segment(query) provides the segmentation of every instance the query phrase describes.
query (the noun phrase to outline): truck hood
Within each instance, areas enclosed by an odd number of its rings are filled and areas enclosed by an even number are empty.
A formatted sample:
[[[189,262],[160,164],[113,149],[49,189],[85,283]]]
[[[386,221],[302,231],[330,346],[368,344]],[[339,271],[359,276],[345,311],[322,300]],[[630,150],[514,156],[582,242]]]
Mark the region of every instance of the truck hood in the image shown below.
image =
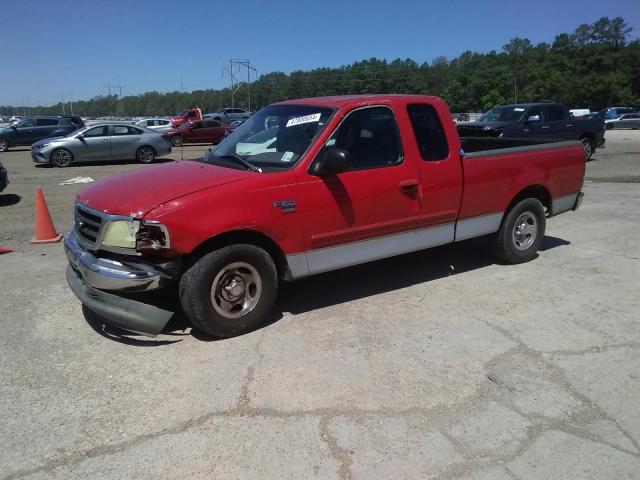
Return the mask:
[[[506,121],[508,122],[499,122],[472,122],[461,124],[460,123],[459,128],[469,127],[473,129],[484,129],[484,127],[488,127],[494,129],[506,127],[514,124],[514,122]]]
[[[152,209],[162,204],[197,191],[245,179],[256,174],[248,171],[233,169],[195,161],[179,161],[143,168],[107,177],[80,191],[77,196],[78,201],[92,208],[111,214],[130,216],[141,218]]]

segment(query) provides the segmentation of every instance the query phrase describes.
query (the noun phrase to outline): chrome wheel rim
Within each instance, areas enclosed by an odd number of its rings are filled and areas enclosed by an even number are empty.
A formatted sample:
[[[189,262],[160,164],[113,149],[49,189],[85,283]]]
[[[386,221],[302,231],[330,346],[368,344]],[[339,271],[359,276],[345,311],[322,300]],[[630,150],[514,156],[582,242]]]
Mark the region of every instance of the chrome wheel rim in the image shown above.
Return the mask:
[[[66,165],[71,162],[71,157],[69,153],[65,151],[61,150],[57,151],[53,154],[53,161],[55,165]]]
[[[140,161],[145,162],[149,162],[153,161],[154,157],[154,155],[153,151],[149,148],[144,148],[139,151],[139,157]]]
[[[513,230],[512,239],[516,249],[521,251],[528,250],[534,242],[538,233],[538,224],[536,216],[532,212],[528,211],[521,214],[516,221]]]
[[[8,144],[6,140],[2,139],[0,139],[0,152],[3,152],[7,150],[8,146]]]
[[[246,315],[253,310],[258,303],[260,299],[262,291],[262,282],[261,277],[257,270],[250,264],[243,262],[234,262],[224,267],[216,276],[212,284],[211,293],[211,300],[215,311],[222,316],[228,319],[238,319]]]
[[[587,141],[588,140],[583,140],[583,143],[585,158],[589,158],[591,154],[592,150],[591,142]]]

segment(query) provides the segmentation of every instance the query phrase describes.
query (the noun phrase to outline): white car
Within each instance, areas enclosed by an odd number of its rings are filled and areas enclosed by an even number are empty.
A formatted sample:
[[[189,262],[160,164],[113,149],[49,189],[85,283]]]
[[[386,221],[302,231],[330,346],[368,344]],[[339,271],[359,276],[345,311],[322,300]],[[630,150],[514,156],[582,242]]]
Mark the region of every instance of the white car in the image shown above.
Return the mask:
[[[170,119],[156,118],[147,118],[139,120],[135,124],[135,125],[152,129],[158,131],[167,131],[173,128],[172,123]]]

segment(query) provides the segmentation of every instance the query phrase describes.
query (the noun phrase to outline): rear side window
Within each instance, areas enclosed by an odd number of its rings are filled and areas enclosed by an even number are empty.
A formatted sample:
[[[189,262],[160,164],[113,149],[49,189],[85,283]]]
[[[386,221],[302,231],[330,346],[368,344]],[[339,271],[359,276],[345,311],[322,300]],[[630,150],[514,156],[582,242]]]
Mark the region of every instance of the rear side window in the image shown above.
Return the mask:
[[[559,105],[549,105],[545,107],[546,112],[544,116],[546,121],[560,121],[565,119],[565,112],[563,107]]]
[[[204,123],[204,127],[207,128],[211,128],[220,127],[221,125],[222,124],[218,121],[205,121]]]
[[[142,131],[134,127],[123,125],[114,125],[113,128],[113,134],[114,136],[121,135],[138,135],[142,133]]]
[[[55,119],[37,119],[36,122],[36,126],[54,126],[59,124],[59,120]]]
[[[352,164],[352,170],[382,167],[396,165],[402,161],[401,143],[396,122],[393,112],[388,107],[369,107],[350,112],[325,144],[324,150],[332,148],[341,148],[349,152]]]
[[[449,153],[448,143],[440,120],[434,107],[427,104],[410,104],[407,108],[418,147],[423,160],[428,161],[442,160],[448,157]]]

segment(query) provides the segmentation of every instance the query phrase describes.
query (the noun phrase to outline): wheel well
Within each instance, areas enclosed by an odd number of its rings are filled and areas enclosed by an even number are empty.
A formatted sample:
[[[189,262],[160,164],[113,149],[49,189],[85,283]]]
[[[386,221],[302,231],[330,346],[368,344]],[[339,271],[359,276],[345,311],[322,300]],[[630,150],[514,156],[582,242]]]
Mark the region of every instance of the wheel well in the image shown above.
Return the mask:
[[[237,230],[220,234],[205,241],[197,247],[190,255],[190,262],[194,262],[205,254],[228,245],[241,243],[254,245],[261,248],[267,252],[273,259],[277,269],[279,278],[288,279],[290,274],[286,257],[280,248],[271,238],[264,234],[256,231],[248,230]]]
[[[547,210],[547,215],[552,215],[552,205],[551,196],[547,188],[541,185],[532,185],[520,191],[512,200],[505,211],[505,214],[511,210],[515,204],[527,198],[535,198],[539,200]]]
[[[595,141],[595,135],[592,133],[583,133],[582,135],[581,133],[580,140],[587,138],[591,140]]]
[[[9,147],[13,146],[12,145],[8,138],[4,137],[0,137],[0,139],[2,139],[6,141],[8,146]]]

